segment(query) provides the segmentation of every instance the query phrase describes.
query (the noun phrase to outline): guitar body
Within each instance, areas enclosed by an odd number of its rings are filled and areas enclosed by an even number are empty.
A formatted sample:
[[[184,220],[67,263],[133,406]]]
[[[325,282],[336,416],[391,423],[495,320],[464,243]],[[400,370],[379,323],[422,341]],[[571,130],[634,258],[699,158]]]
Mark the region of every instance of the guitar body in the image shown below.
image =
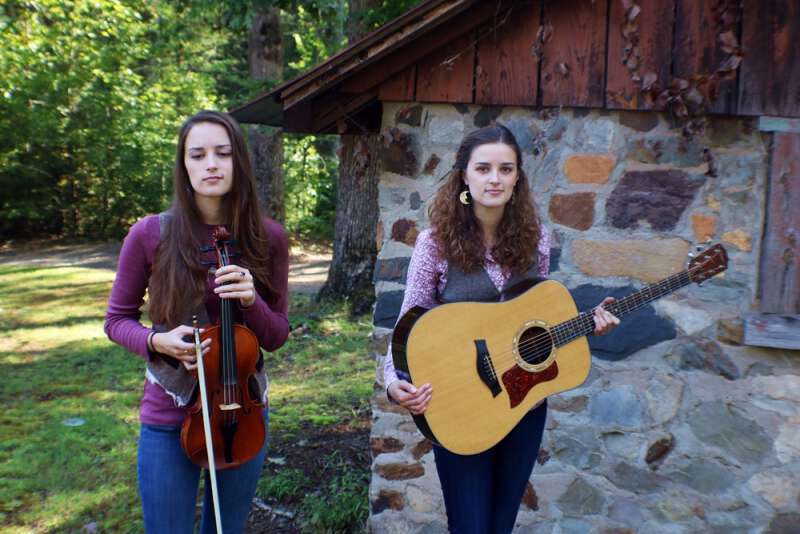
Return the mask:
[[[580,337],[556,348],[552,327],[575,317],[578,310],[568,290],[560,283],[550,280],[540,283],[514,299],[499,303],[483,303],[465,302],[445,304],[430,310],[415,307],[403,316],[396,327],[392,343],[395,367],[408,373],[415,386],[430,383],[434,392],[425,414],[414,417],[416,424],[426,437],[457,454],[475,454],[487,450],[507,435],[528,411],[547,396],[576,387],[585,381],[590,369],[590,353],[586,337]]]

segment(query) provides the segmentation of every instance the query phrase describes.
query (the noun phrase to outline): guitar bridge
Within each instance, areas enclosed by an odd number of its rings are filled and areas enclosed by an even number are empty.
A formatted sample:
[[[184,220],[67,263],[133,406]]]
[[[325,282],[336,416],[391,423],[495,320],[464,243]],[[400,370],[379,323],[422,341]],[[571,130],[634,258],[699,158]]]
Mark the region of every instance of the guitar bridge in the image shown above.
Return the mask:
[[[493,365],[490,356],[485,340],[474,340],[477,356],[476,360],[477,364],[477,372],[482,381],[489,389],[494,397],[498,396],[501,392],[501,388]]]

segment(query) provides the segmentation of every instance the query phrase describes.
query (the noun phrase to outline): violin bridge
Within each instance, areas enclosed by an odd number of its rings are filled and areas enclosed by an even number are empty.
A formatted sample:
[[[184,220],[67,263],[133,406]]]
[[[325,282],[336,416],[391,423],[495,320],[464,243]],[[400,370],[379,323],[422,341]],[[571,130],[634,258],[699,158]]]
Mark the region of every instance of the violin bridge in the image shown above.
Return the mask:
[[[242,407],[237,403],[234,403],[230,404],[222,404],[219,406],[220,410],[225,411],[240,409]]]

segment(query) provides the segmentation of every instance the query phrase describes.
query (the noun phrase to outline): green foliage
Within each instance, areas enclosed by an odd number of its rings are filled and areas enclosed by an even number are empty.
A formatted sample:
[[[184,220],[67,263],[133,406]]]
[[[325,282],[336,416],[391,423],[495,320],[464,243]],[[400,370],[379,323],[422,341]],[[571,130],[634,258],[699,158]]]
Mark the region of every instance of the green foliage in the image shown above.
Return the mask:
[[[286,224],[289,231],[305,240],[329,241],[333,239],[335,216],[336,192],[334,187],[337,164],[335,157],[331,157],[337,140],[334,136],[296,136],[284,135],[284,183],[286,199]]]
[[[304,487],[313,483],[308,478],[302,469],[294,468],[282,468],[273,475],[269,476],[262,476],[257,485],[257,495],[263,499],[278,501],[279,502],[300,496],[304,490]]]
[[[108,269],[77,267],[13,267],[0,265],[0,373],[4,378],[0,396],[0,532],[77,532],[93,521],[100,532],[141,532],[143,528],[135,473],[138,412],[145,362],[107,340],[102,329],[103,316],[114,273]],[[293,297],[289,318],[296,331],[284,347],[265,356],[271,379],[270,422],[272,436],[293,436],[303,425],[335,422],[340,425],[365,417],[372,392],[374,363],[364,352],[370,329],[368,320],[348,321],[346,306],[329,303],[319,309],[306,297]],[[308,499],[309,524],[321,526],[314,532],[345,531],[331,525],[363,524],[366,519],[368,470],[355,472],[348,458],[331,454],[317,473],[281,467],[260,482],[258,493],[265,498],[296,501]],[[331,470],[340,473],[348,468],[351,473],[329,484],[320,482]],[[64,422],[77,417],[85,422],[79,426],[66,426]],[[318,499],[328,499],[330,510],[324,512]],[[303,497],[322,485],[321,495]],[[356,488],[353,480],[360,480],[361,488]]]
[[[171,169],[176,133],[183,118],[199,109],[215,106],[213,79],[206,73],[220,59],[216,55],[218,35],[196,31],[202,21],[189,17],[179,3],[154,3],[143,0],[42,0],[5,2],[0,13],[0,32],[4,45],[0,54],[0,117],[0,180],[4,185],[0,198],[0,228],[6,233],[65,232],[72,235],[119,236],[137,216],[163,208],[169,196]]]
[[[368,497],[369,477],[367,473],[359,473],[351,471],[347,471],[340,476],[332,480],[315,493],[306,496],[303,503],[303,531],[311,533],[342,533],[363,532],[368,514]]]
[[[176,0],[8,0],[0,4],[0,70],[0,236],[30,236],[53,234],[98,238],[121,237],[132,222],[143,215],[165,209],[171,196],[171,178],[178,127],[185,118],[203,108],[231,109],[284,80],[251,80],[247,62],[247,38],[257,5],[272,4],[280,7],[284,52],[284,79],[293,78],[323,61],[347,45],[347,24],[363,24],[369,31],[418,3],[414,0],[389,1],[350,17],[348,0],[266,0],[258,4],[248,1]],[[336,161],[334,136],[286,137],[284,168],[288,227],[303,238],[332,239],[334,225]]]
[[[404,13],[421,2],[421,0],[380,0],[375,6],[364,10],[364,11],[355,15],[355,23],[365,29],[365,33],[376,29]]]

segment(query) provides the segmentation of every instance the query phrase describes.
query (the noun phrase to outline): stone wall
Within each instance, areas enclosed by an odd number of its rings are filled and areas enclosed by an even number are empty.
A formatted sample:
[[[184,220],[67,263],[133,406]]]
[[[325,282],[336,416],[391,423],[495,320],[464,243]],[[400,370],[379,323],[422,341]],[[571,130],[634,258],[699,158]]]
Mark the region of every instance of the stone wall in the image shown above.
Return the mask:
[[[689,130],[670,125],[668,116],[651,113],[393,104],[384,107],[384,148],[380,190],[379,259],[376,270],[377,301],[372,351],[378,363],[372,434],[371,532],[404,533],[446,532],[446,521],[431,448],[404,411],[386,402],[382,386],[383,355],[402,300],[407,264],[418,232],[426,226],[429,201],[454,160],[455,151],[464,134],[495,119],[509,127],[518,138],[541,217],[556,236],[550,275],[570,288],[581,310],[597,304],[605,295],[620,296],[684,268],[688,253],[707,240],[724,243],[731,259],[726,276],[682,290],[628,316],[613,335],[590,339],[593,356],[592,373],[581,387],[551,398],[547,428],[539,459],[519,511],[517,532],[547,533],[626,532],[800,532],[800,353],[742,346],[742,317],[755,303],[770,135],[757,131],[754,120],[709,117]]]

